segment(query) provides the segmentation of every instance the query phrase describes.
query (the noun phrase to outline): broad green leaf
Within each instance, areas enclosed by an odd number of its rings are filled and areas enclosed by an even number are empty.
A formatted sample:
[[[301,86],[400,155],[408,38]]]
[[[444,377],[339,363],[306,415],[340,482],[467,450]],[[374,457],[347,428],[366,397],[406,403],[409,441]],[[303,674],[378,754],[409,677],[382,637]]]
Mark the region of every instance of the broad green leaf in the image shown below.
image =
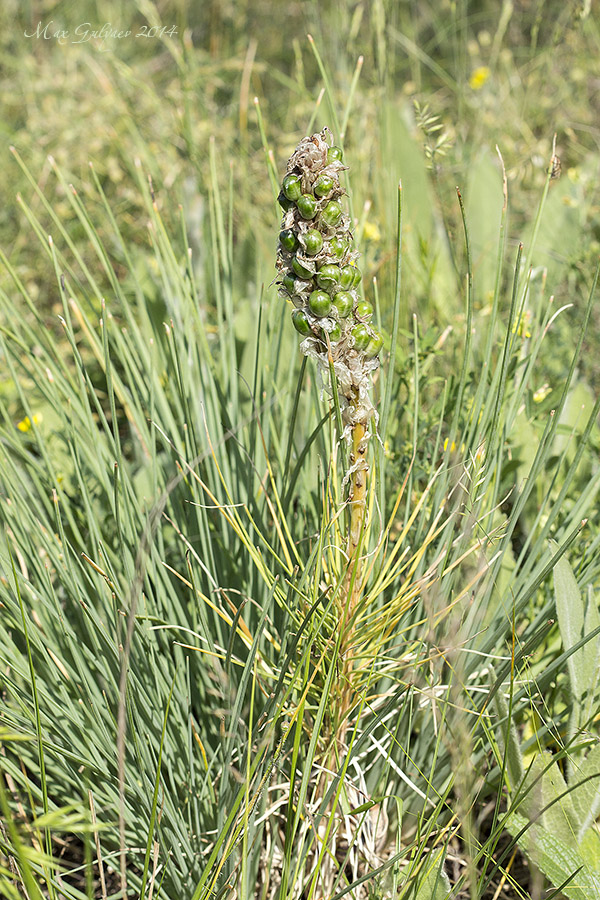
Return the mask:
[[[586,711],[588,715],[592,715],[593,705],[596,693],[600,680],[600,635],[589,642],[590,652],[590,657],[593,658],[593,665],[590,658],[590,670],[591,680],[589,690],[589,698]],[[600,627],[600,613],[593,589],[589,584],[585,604],[584,621],[585,633],[588,634]]]
[[[596,819],[600,811],[600,742],[587,754],[585,759],[575,763],[571,778],[571,785],[573,790],[571,795],[574,807],[582,824],[579,834],[580,839]]]
[[[578,380],[569,391],[559,419],[559,428],[553,442],[553,449],[557,456],[561,455],[563,451],[567,451],[566,458],[570,463],[574,457],[577,449],[577,444],[572,435],[573,430],[579,436],[584,429],[588,416],[587,411],[593,409],[596,396],[584,380]]]
[[[470,168],[468,187],[465,204],[472,250],[474,281],[476,296],[484,303],[489,303],[493,294],[496,277],[498,238],[502,213],[503,199],[502,173],[497,156],[492,155],[489,148],[485,148],[474,161]]]
[[[520,784],[523,778],[523,762],[520,744],[515,725],[513,720],[509,718],[509,707],[501,688],[494,694],[493,705],[500,721],[496,730],[500,746],[505,757],[505,771],[511,792]],[[493,670],[491,668],[491,678],[495,681]]]
[[[589,593],[587,602],[583,601],[572,570],[564,555],[554,567],[554,577],[555,599],[558,622],[564,649],[568,651],[583,639],[588,632],[600,623],[600,619],[593,595]],[[588,717],[597,683],[599,641],[597,636],[568,657],[567,662],[574,705],[572,724],[574,731],[583,726]],[[551,542],[553,550],[558,549],[555,543]]]
[[[558,888],[571,878],[568,884],[562,888],[562,893],[571,900],[589,900],[600,897],[600,874],[589,867],[572,841],[567,844],[539,824],[531,823],[519,813],[512,813],[505,824],[509,832],[514,836],[523,831],[518,840],[519,845],[534,864],[538,866],[551,882],[554,887]]]
[[[563,178],[552,184],[547,198],[538,234],[536,260],[547,269],[548,283],[552,284],[561,268],[567,262],[575,257],[581,242],[581,236],[586,214],[586,200],[580,184],[575,184],[567,178]],[[526,235],[525,246],[530,242]]]
[[[539,818],[540,823],[557,838],[569,845],[575,844],[582,825],[582,821],[575,810],[572,798],[568,791],[567,786],[556,762],[552,762],[552,755],[546,751],[537,756],[529,769],[526,781],[526,786],[532,785],[522,807],[532,821]]]
[[[600,872],[600,834],[596,828],[588,829],[579,845],[579,850],[583,859],[588,866],[595,871]]]
[[[447,900],[451,892],[451,885],[444,869],[445,851],[441,855],[441,860],[439,854],[431,864],[427,859],[426,868],[427,870],[425,876],[419,885],[415,900]]]

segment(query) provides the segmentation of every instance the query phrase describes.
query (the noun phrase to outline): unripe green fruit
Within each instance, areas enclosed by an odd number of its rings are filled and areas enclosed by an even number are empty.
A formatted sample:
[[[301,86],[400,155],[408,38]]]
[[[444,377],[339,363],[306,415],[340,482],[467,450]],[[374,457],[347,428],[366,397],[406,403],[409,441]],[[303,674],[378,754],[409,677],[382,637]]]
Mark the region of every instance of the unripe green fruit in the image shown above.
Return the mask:
[[[283,192],[287,199],[293,201],[297,201],[300,197],[302,193],[301,180],[299,176],[290,174],[283,177],[282,188]]]
[[[283,210],[287,212],[294,206],[294,202],[287,198],[282,190],[279,194],[277,199],[279,203]]]
[[[322,266],[317,275],[317,283],[319,287],[328,290],[332,289],[339,282],[340,270],[338,266],[331,264],[327,264]]]
[[[319,197],[326,197],[332,193],[336,186],[335,180],[329,175],[322,174],[317,179],[313,187],[314,193]]]
[[[323,243],[323,238],[322,233],[315,229],[311,229],[305,233],[303,240],[306,253],[311,256],[315,255],[322,249]]]
[[[367,321],[371,319],[373,314],[373,308],[370,302],[366,300],[360,300],[357,304],[355,311],[355,315],[360,319],[364,321]]]
[[[361,323],[355,325],[351,332],[354,342],[354,349],[359,350],[364,350],[368,345],[370,343],[371,337],[365,325]]]
[[[328,227],[334,227],[340,220],[342,216],[342,209],[338,202],[331,200],[321,212],[321,219]]]
[[[299,294],[307,285],[306,279],[301,279],[296,277],[290,273],[287,274],[282,277],[282,285],[289,294],[292,295]]]
[[[383,337],[380,333],[376,332],[374,336],[371,339],[365,350],[365,354],[367,358],[372,358],[376,357],[379,353],[383,346]]]
[[[331,343],[336,343],[340,340],[341,336],[341,330],[340,325],[336,322],[331,330],[327,331],[323,327],[322,331],[323,339],[326,340],[325,335],[328,334]]]
[[[287,274],[282,277],[282,285],[289,294],[295,293],[295,289],[296,279],[293,275]]]
[[[358,285],[362,278],[362,273],[358,267],[353,267],[354,269],[354,286]]]
[[[280,244],[285,249],[289,251],[293,251],[296,247],[298,242],[295,234],[291,229],[287,229],[280,232],[279,239]]]
[[[309,297],[309,306],[314,315],[321,317],[327,316],[331,309],[331,300],[329,296],[325,291],[319,290],[314,290]]]
[[[350,292],[344,291],[340,291],[335,294],[333,301],[335,307],[339,314],[340,318],[345,318],[349,315],[353,308],[354,302],[354,297]]]
[[[307,315],[302,309],[294,309],[292,312],[292,321],[296,329],[300,334],[305,335],[310,334],[311,330]]]
[[[346,290],[352,287],[354,283],[355,275],[355,267],[351,265],[347,265],[342,267],[340,271],[340,283],[342,287]]]
[[[292,261],[292,267],[295,273],[300,277],[306,279],[312,278],[312,272],[300,263],[297,257],[294,257]]]
[[[348,245],[347,241],[337,236],[333,236],[329,242],[328,247],[329,255],[333,256],[335,259],[339,260],[343,259],[346,254],[348,249]]]
[[[314,196],[310,194],[304,194],[297,200],[297,207],[302,217],[307,220],[314,218],[317,207],[317,202]]]
[[[342,161],[343,155],[343,151],[338,146],[333,146],[328,149],[327,154],[327,162],[330,163],[336,161]]]

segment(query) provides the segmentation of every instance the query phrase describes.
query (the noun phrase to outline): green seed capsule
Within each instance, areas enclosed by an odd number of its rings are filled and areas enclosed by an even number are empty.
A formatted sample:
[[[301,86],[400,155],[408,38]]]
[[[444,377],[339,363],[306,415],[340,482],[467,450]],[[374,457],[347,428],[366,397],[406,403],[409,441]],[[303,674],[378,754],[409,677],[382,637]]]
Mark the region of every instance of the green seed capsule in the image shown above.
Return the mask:
[[[300,263],[297,257],[294,257],[292,261],[292,267],[295,273],[300,277],[306,279],[312,278],[312,272]]]
[[[353,267],[354,269],[354,286],[358,285],[362,278],[362,274],[359,268],[357,267]]]
[[[303,335],[308,335],[311,331],[310,325],[306,313],[301,309],[296,309],[292,311],[292,321],[297,331]]]
[[[328,227],[334,227],[340,220],[342,216],[342,211],[341,207],[337,202],[332,200],[327,205],[321,212],[321,219]]]
[[[310,194],[304,194],[297,200],[297,207],[302,217],[307,220],[314,218],[317,207],[317,202],[314,196]]]
[[[295,285],[296,287],[296,279],[293,275],[287,274],[282,277],[282,285],[289,294],[292,294],[296,292]]]
[[[331,300],[329,296],[325,291],[319,290],[314,290],[309,297],[309,306],[314,315],[321,317],[327,316],[331,309]]]
[[[306,253],[311,256],[316,255],[321,249],[323,245],[323,238],[322,233],[315,229],[311,229],[304,234],[304,245]]]
[[[373,308],[370,302],[366,300],[360,300],[357,304],[355,311],[355,315],[360,319],[364,321],[367,321],[371,319],[373,314]]]
[[[282,279],[282,285],[289,294],[292,295],[300,294],[311,282],[296,277],[290,273],[285,275]]]
[[[329,338],[331,343],[337,343],[340,339],[342,334],[340,325],[336,322],[331,330],[327,331],[323,327],[322,332],[323,339],[326,340],[325,336],[326,332],[329,336]]]
[[[340,283],[342,287],[346,290],[350,288],[354,285],[355,271],[355,266],[347,265],[342,267],[340,271]]]
[[[291,229],[287,229],[280,232],[279,239],[280,244],[285,249],[289,251],[293,251],[296,247],[298,242],[295,234]]]
[[[283,210],[286,211],[294,207],[294,202],[287,198],[282,189],[278,196],[278,201]]]
[[[328,290],[332,289],[338,283],[340,275],[340,270],[338,266],[331,264],[327,264],[322,266],[317,275],[317,283],[319,287]]]
[[[372,358],[376,357],[379,353],[383,346],[383,338],[380,333],[376,332],[374,336],[371,339],[365,350],[365,354],[368,358]]]
[[[322,174],[317,179],[313,187],[314,193],[319,197],[326,197],[332,193],[336,186],[335,180],[329,175]]]
[[[351,332],[354,342],[354,349],[359,350],[364,350],[368,345],[370,343],[371,337],[365,325],[361,323],[355,325]]]
[[[330,163],[336,161],[342,161],[343,155],[343,151],[338,146],[333,146],[328,149],[327,154],[327,162]]]
[[[302,193],[301,180],[299,176],[291,174],[283,177],[282,188],[283,192],[287,199],[293,201],[297,201],[300,197]]]
[[[342,260],[346,254],[348,249],[348,245],[347,241],[337,236],[333,236],[329,242],[328,249],[329,254],[338,260]]]
[[[350,292],[344,291],[340,291],[335,294],[333,302],[335,307],[339,314],[340,318],[345,318],[349,315],[353,308],[354,302],[354,297]]]

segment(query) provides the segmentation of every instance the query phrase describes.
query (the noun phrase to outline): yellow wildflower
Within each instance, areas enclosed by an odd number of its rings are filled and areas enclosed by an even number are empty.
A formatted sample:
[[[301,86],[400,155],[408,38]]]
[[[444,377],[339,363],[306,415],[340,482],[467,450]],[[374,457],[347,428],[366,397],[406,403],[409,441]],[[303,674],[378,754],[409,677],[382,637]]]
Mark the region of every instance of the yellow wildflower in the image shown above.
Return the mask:
[[[517,333],[519,336],[527,339],[531,337],[531,333],[529,329],[529,324],[531,321],[532,316],[530,311],[525,310],[515,322],[512,329],[512,333]]]
[[[26,416],[25,418],[18,422],[16,427],[22,432],[25,433],[29,431],[32,427],[32,425],[38,425],[42,420],[42,414],[35,414],[33,417],[33,423],[29,416]]]
[[[444,451],[447,451],[449,445],[450,452],[453,453],[457,450],[457,446],[454,440],[449,444],[449,440],[450,439],[446,438],[443,446]],[[465,445],[463,442],[460,447],[460,453],[464,453],[465,449]]]
[[[545,383],[533,393],[533,399],[535,403],[541,403],[551,392],[551,388],[548,383]]]
[[[390,444],[388,440],[386,440],[384,444],[384,456],[388,459],[392,460],[395,458],[395,454],[392,450],[390,446]]]
[[[481,66],[474,69],[471,73],[469,80],[469,85],[472,90],[480,90],[487,82],[491,74],[489,67],[485,66]]]
[[[364,225],[363,234],[366,240],[377,242],[381,240],[381,234],[377,224],[369,221],[366,221]]]

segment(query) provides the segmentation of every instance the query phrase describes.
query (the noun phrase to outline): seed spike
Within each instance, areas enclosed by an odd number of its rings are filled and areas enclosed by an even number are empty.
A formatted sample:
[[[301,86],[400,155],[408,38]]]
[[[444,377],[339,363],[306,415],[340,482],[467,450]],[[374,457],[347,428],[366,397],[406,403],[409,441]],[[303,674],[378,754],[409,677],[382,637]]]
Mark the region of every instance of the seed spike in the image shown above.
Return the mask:
[[[372,305],[361,299],[356,289],[362,275],[355,263],[359,255],[354,247],[352,224],[344,203],[344,189],[340,186],[339,174],[346,169],[341,148],[334,145],[330,130],[326,126],[322,131],[303,138],[288,161],[279,196],[283,212],[277,255],[280,295],[293,303],[294,325],[304,337],[300,350],[315,360],[330,396],[334,395],[331,378],[335,377],[346,438],[352,441],[351,430],[359,422],[365,425],[375,412],[370,396],[373,372],[379,365],[378,356],[384,340],[371,323]]]
[[[369,422],[376,415],[371,396],[372,374],[378,368],[383,339],[372,323],[373,306],[357,292],[362,275],[356,264],[359,255],[355,248],[351,219],[347,212],[339,176],[346,168],[342,148],[335,146],[329,129],[325,127],[322,131],[303,138],[288,161],[279,196],[283,212],[277,251],[278,284],[281,298],[290,302],[293,325],[303,339],[299,347],[304,355],[315,360],[323,383],[332,399],[338,433],[342,437],[341,452],[344,468],[349,460],[343,483],[347,486],[347,536],[342,553],[346,561],[335,603],[339,622],[340,687],[335,689],[333,702],[338,714],[330,758],[326,754],[325,769],[336,768],[336,754],[345,749],[348,713],[354,701],[353,690],[355,619],[363,587],[363,548],[367,511]]]

